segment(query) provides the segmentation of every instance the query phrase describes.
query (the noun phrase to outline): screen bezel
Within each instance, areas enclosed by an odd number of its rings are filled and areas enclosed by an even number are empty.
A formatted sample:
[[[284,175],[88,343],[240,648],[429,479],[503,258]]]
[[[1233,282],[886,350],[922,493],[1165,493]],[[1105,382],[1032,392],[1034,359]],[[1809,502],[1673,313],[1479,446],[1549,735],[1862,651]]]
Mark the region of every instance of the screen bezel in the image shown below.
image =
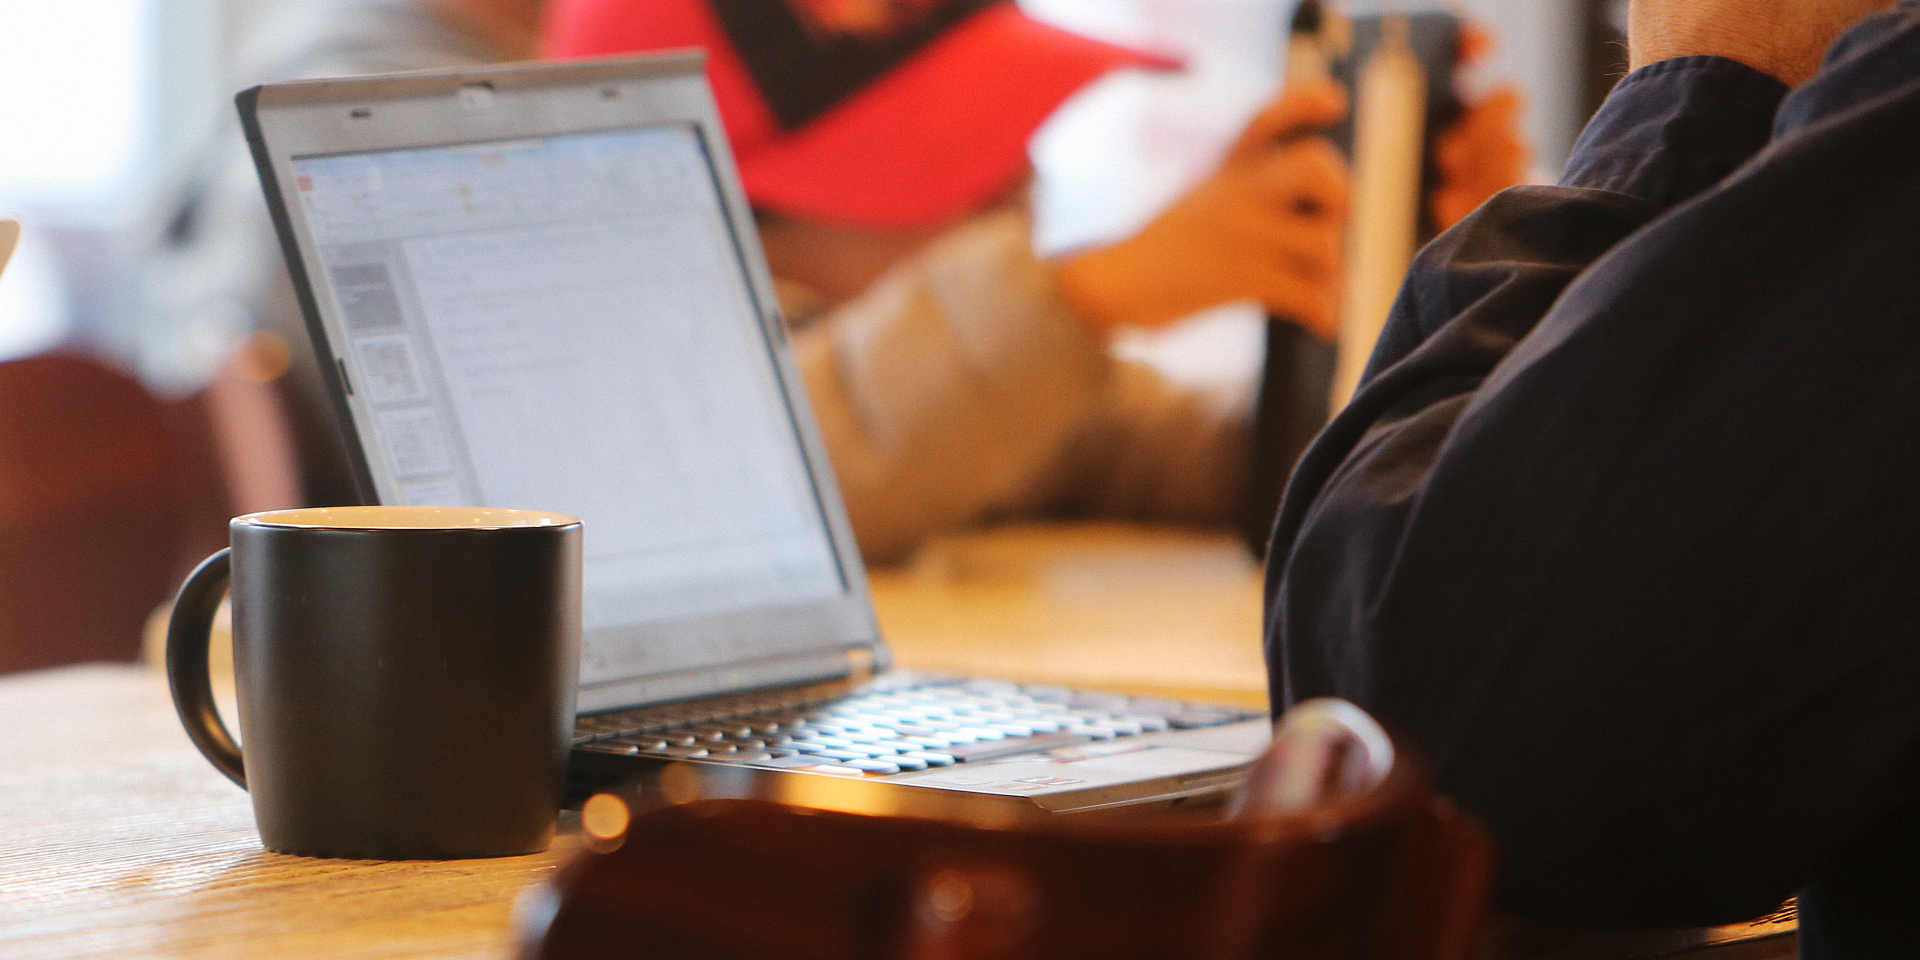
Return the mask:
[[[525,64],[470,71],[425,71],[341,80],[302,81],[254,87],[236,98],[301,306],[350,448],[348,455],[363,503],[397,501],[397,483],[373,471],[359,437],[372,435],[373,412],[366,398],[351,389],[355,361],[337,303],[311,283],[322,261],[295,196],[294,157],[431,147],[673,125],[692,126],[704,147],[815,492],[844,588],[836,597],[606,628],[589,641],[614,643],[725,644],[736,638],[782,636],[790,645],[770,657],[615,679],[580,687],[580,713],[847,675],[856,666],[889,660],[873,612],[861,561],[833,473],[791,352],[774,288],[698,52],[554,64]]]

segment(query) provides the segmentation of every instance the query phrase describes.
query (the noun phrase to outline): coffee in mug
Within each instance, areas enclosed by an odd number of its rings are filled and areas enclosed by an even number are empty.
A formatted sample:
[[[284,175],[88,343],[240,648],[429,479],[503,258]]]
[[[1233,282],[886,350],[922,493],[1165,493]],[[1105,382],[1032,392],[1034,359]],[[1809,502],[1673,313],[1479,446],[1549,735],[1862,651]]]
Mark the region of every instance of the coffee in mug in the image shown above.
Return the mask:
[[[573,729],[580,637],[582,529],[578,519],[557,513],[483,508],[370,506],[275,511],[237,517],[230,522],[231,544],[191,573],[176,600],[167,640],[167,669],[176,707],[190,737],[216,768],[250,792],[264,845],[272,851],[311,856],[382,859],[442,859],[507,856],[542,851],[552,840]],[[230,581],[241,745],[237,745],[214,705],[208,673],[208,640],[215,611]]]

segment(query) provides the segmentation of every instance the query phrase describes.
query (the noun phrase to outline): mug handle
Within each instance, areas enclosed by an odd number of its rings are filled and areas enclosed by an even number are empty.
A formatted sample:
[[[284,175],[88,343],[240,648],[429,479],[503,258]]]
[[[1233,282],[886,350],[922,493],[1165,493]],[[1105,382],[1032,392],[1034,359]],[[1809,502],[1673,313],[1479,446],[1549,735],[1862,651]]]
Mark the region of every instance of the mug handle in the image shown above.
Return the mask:
[[[212,623],[231,576],[230,549],[222,549],[200,564],[187,578],[174,602],[167,635],[165,659],[170,688],[179,718],[196,747],[219,771],[243,789],[247,787],[241,751],[220,716],[212,693],[209,658]]]

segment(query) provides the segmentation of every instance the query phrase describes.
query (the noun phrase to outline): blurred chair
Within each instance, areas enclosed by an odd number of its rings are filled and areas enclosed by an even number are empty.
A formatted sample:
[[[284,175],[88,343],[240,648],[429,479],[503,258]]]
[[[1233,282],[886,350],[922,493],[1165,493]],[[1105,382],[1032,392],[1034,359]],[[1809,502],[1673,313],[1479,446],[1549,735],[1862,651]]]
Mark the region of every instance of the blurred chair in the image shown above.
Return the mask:
[[[608,830],[610,794],[592,799],[583,815],[589,848],[521,902],[525,960],[640,957],[712,960],[1210,960],[1357,958],[1361,960],[1464,960],[1475,951],[1490,881],[1491,851],[1485,833],[1432,793],[1421,767],[1351,705],[1315,701],[1290,712],[1229,818],[1029,819],[1008,824],[872,816],[786,806],[755,799],[705,799],[632,813],[638,801],[621,802]]]
[[[248,343],[206,389],[181,401],[164,402],[150,395],[134,378],[85,355],[51,353],[0,363],[0,673],[88,661],[136,659],[142,648],[142,628],[192,565],[226,544],[226,520],[236,513],[301,505],[285,414],[271,383],[279,371],[271,344]]]
[[[137,653],[142,623],[171,587],[181,546],[179,452],[166,407],[130,377],[82,356],[54,353],[0,363],[0,672],[93,660],[131,660]]]

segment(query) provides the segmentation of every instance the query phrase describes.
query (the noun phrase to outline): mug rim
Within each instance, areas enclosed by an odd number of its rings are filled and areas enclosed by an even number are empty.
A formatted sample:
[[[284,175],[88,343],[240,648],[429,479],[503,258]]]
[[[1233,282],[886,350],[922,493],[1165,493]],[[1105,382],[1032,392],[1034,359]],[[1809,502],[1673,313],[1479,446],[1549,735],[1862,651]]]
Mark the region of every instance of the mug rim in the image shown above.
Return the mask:
[[[374,505],[285,509],[259,512],[233,517],[230,524],[297,529],[378,530],[489,530],[577,526],[581,523],[576,517],[558,512],[487,507]]]

